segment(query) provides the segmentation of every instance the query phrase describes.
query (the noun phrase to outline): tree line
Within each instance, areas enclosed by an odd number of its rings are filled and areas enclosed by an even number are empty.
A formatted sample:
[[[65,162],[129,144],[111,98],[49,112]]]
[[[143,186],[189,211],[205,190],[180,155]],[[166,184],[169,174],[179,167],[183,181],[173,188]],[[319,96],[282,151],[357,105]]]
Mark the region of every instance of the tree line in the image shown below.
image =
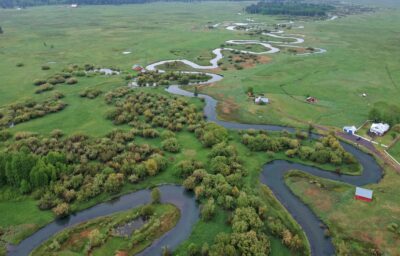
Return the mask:
[[[297,1],[262,1],[255,4],[250,5],[245,8],[246,12],[253,14],[283,15],[302,16],[309,16],[313,17],[320,16],[325,16],[331,11],[335,9],[333,6],[324,4],[304,3]]]
[[[369,115],[369,119],[374,121],[375,122],[382,122],[390,124],[392,126],[397,125],[395,124],[400,124],[400,107],[399,105],[384,103],[386,102],[379,102],[374,104],[373,108],[370,110]]]

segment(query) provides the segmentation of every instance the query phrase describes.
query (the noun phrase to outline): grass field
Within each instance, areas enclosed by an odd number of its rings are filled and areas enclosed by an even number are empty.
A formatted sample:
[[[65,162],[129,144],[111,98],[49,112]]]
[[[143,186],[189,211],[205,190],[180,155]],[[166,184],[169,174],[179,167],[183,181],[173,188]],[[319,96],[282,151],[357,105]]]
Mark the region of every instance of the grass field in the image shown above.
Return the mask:
[[[116,66],[126,71],[136,62],[143,65],[163,59],[185,58],[206,65],[212,50],[229,39],[249,39],[245,32],[232,32],[221,28],[209,30],[206,25],[226,21],[244,21],[247,16],[236,15],[247,3],[212,3],[192,4],[176,3],[159,3],[155,4],[99,7],[95,6],[71,9],[60,6],[33,8],[21,11],[11,10],[0,10],[0,22],[5,33],[1,35],[2,43],[0,50],[0,74],[2,78],[0,106],[22,99],[45,97],[32,95],[34,88],[32,81],[37,78],[42,78],[60,70],[68,64],[75,63],[79,64],[90,63],[106,66]],[[274,59],[270,63],[239,71],[235,70],[221,71],[226,78],[215,86],[207,87],[203,91],[214,96],[227,106],[224,110],[220,107],[220,115],[226,119],[260,123],[274,123],[301,126],[310,121],[326,125],[339,126],[362,123],[373,103],[384,100],[390,103],[396,103],[400,93],[398,72],[400,65],[393,53],[398,52],[396,21],[400,21],[400,12],[396,10],[381,9],[377,12],[344,17],[334,21],[302,22],[304,29],[293,29],[289,32],[304,34],[306,41],[303,46],[321,47],[328,50],[327,54],[303,57],[282,53],[270,56]],[[77,94],[83,87],[96,86],[107,88],[126,84],[123,79],[98,77],[89,81],[83,81],[73,88],[57,88],[71,96],[65,101],[71,105],[62,114],[45,117],[46,121],[36,121],[19,129],[40,127],[41,131],[46,132],[62,123],[66,130],[89,130],[98,135],[111,127],[98,117],[106,110],[97,102],[77,101]],[[265,106],[254,106],[243,94],[250,85],[258,93],[265,93],[271,100],[272,104]],[[253,19],[271,24],[276,23],[278,18],[252,15]],[[313,105],[305,103],[304,99],[307,94],[318,98],[319,102]],[[42,71],[39,67],[50,62],[51,71]],[[79,117],[86,122],[80,122],[75,112],[80,109]],[[16,67],[16,63],[24,63],[24,67]],[[123,55],[122,51],[132,51],[127,55]],[[369,97],[360,97],[365,92]],[[96,106],[96,111],[91,111],[92,106]]]
[[[229,120],[239,120],[258,123],[276,123],[292,125],[303,125],[308,122],[312,122],[325,125],[341,127],[345,125],[362,123],[366,119],[369,110],[375,102],[384,101],[398,104],[397,99],[400,95],[398,71],[400,67],[397,58],[392,54],[400,50],[399,46],[396,42],[397,34],[392,32],[398,31],[395,20],[400,20],[400,13],[396,10],[382,10],[378,12],[344,17],[333,21],[305,22],[305,29],[292,29],[291,33],[300,33],[306,36],[304,46],[320,47],[328,50],[326,54],[303,57],[286,54],[280,54],[272,55],[272,62],[266,65],[261,65],[245,70],[224,72],[225,79],[216,85],[204,88],[203,92],[213,95],[226,105],[225,110],[220,108],[221,116]],[[257,106],[248,101],[245,92],[248,87],[254,87],[256,93],[263,93],[269,97],[272,103],[266,106]],[[308,104],[304,101],[307,95],[314,96],[319,100],[317,104]],[[368,94],[366,98],[361,97],[362,92]]]
[[[298,196],[317,213],[317,214],[328,226],[334,242],[339,253],[353,255],[361,255],[360,252],[368,252],[369,249],[379,249],[385,255],[398,255],[398,249],[400,245],[399,234],[397,230],[392,231],[389,227],[392,223],[400,225],[399,210],[399,188],[398,184],[399,174],[387,169],[385,177],[378,185],[368,185],[367,187],[374,190],[374,197],[373,202],[368,203],[354,199],[355,187],[346,184],[318,178],[302,173],[286,177],[285,181],[294,193]],[[310,180],[317,181],[312,183]]]
[[[34,94],[33,80],[47,77],[61,71],[66,65],[90,63],[104,67],[117,66],[127,74],[134,63],[145,65],[159,60],[184,58],[205,65],[212,58],[211,51],[229,39],[252,39],[243,32],[234,32],[223,29],[206,29],[207,25],[225,21],[244,22],[247,17],[272,24],[281,21],[279,17],[238,15],[248,3],[226,2],[211,2],[207,3],[162,3],[121,6],[85,6],[75,9],[58,6],[31,8],[24,10],[0,10],[0,23],[5,33],[0,35],[0,107],[28,99],[42,100],[52,93]],[[399,59],[395,53],[400,50],[398,42],[400,11],[383,9],[378,12],[345,17],[334,21],[304,22],[305,29],[294,29],[289,32],[305,34],[306,40],[305,46],[320,47],[328,50],[327,54],[304,57],[283,53],[271,55],[266,64],[253,65],[242,70],[229,69],[225,71],[218,70],[225,78],[219,83],[202,89],[222,102],[218,107],[220,116],[224,119],[258,123],[286,124],[296,126],[305,126],[309,121],[326,125],[340,126],[363,123],[372,104],[383,100],[396,104],[400,95]],[[63,111],[17,125],[11,131],[29,131],[46,134],[57,128],[68,134],[81,132],[95,136],[102,136],[117,127],[104,117],[111,107],[105,103],[103,95],[93,100],[79,97],[79,93],[88,88],[98,88],[105,92],[127,84],[123,76],[97,76],[90,78],[80,78],[77,85],[59,85],[55,88],[67,96],[62,100],[69,105]],[[8,242],[17,242],[30,233],[54,219],[51,211],[39,211],[33,198],[16,196],[6,188],[0,188],[0,227],[10,233],[3,237]],[[173,162],[167,170],[136,185],[128,184],[122,189],[121,194],[163,183],[182,183],[174,174],[175,164],[181,160],[191,158],[206,162],[209,151],[189,132],[181,132],[176,135],[183,149],[179,154],[173,155]],[[220,232],[230,232],[230,227],[226,223],[229,214],[219,208],[212,222],[199,221],[195,226],[191,237],[179,247],[177,253],[185,253],[190,242],[201,246],[205,242],[211,244],[215,235]],[[260,166],[269,160],[264,153],[251,152],[240,142],[237,134],[230,132],[231,141],[237,148],[243,160],[243,165],[249,173],[245,181],[249,188],[258,182]],[[384,180],[383,189],[389,193],[378,194],[380,206],[388,213],[398,212],[397,205],[391,210],[391,192],[396,193],[396,179]],[[255,106],[244,93],[248,87],[253,87],[256,93],[263,93],[271,99],[271,104],[264,106]],[[111,198],[109,194],[102,194],[88,202],[70,205],[73,211],[78,211]],[[290,254],[278,239],[272,238],[272,256]],[[300,227],[282,209],[275,205],[278,209],[274,214],[283,214],[296,230]],[[161,140],[137,138],[136,142],[160,146]],[[307,94],[318,98],[318,103],[314,105],[303,102]],[[376,230],[386,236],[385,223],[380,227],[374,225],[367,231]],[[400,142],[389,151],[400,159]],[[337,214],[341,206],[326,213],[328,218]],[[368,211],[369,216],[380,216],[379,209]],[[163,94],[163,88],[144,90]],[[348,221],[362,221],[348,213]],[[41,70],[41,65],[50,65],[50,70]],[[275,158],[287,159],[283,154],[275,154]],[[199,100],[192,100],[198,107],[203,106]],[[353,210],[359,206],[351,202],[349,207]],[[308,187],[305,182],[297,189]],[[369,95],[365,98],[361,97],[362,92]],[[23,63],[24,67],[17,67],[17,63]],[[263,50],[254,45],[253,50]],[[125,56],[122,51],[132,51]],[[332,165],[322,168],[333,169]],[[392,173],[387,176],[398,178]],[[327,197],[335,195],[333,191]]]
[[[397,141],[396,144],[395,144],[390,148],[389,152],[396,160],[400,162],[400,141]]]

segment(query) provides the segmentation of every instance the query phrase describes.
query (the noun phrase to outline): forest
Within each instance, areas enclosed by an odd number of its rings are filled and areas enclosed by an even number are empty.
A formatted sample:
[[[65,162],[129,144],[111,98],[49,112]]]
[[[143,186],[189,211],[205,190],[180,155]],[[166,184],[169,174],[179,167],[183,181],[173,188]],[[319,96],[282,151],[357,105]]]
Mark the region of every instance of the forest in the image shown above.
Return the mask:
[[[330,5],[322,4],[304,3],[296,1],[269,1],[265,2],[261,1],[256,4],[252,4],[246,7],[246,12],[253,14],[283,15],[302,16],[308,16],[312,17],[323,16],[327,16],[328,12],[332,11],[336,8]]]

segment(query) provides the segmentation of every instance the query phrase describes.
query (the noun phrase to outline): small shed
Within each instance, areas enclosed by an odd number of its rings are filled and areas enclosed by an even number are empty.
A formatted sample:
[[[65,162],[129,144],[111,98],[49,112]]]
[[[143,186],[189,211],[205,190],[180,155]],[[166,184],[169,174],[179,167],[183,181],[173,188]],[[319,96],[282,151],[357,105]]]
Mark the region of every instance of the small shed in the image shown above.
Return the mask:
[[[132,66],[132,70],[138,71],[142,71],[144,68],[141,66],[137,64],[136,64]]]
[[[308,97],[307,96],[306,101],[309,103],[316,103],[319,101],[314,97],[310,97],[312,96]]]
[[[370,132],[375,134],[379,136],[383,136],[390,128],[390,125],[385,123],[374,123],[371,125]]]
[[[358,129],[354,126],[347,126],[343,127],[343,132],[353,135],[354,135],[357,130]]]
[[[265,97],[259,96],[255,98],[255,103],[258,104],[267,104],[269,103],[269,99]]]
[[[357,200],[365,201],[367,202],[371,202],[373,197],[373,191],[371,190],[358,187],[356,187],[355,198]]]

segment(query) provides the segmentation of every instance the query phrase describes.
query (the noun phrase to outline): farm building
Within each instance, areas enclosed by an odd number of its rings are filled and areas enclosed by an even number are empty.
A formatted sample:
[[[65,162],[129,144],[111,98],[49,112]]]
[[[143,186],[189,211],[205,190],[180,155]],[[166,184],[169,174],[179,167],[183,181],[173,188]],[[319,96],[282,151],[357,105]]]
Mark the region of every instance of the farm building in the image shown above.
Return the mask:
[[[344,127],[343,128],[343,132],[354,135],[357,130],[358,129],[354,126],[346,126]]]
[[[261,96],[259,96],[255,98],[255,103],[258,104],[267,104],[269,103],[269,99]]]
[[[355,199],[363,201],[367,201],[368,202],[372,201],[373,195],[373,191],[371,190],[358,187],[356,187],[355,198]]]
[[[306,101],[309,103],[316,103],[319,101],[314,97],[310,97],[312,96],[308,97],[307,96]]]
[[[141,66],[137,64],[136,64],[132,66],[132,70],[138,71],[142,71],[144,68]]]
[[[389,129],[390,128],[389,124],[383,123],[374,123],[371,125],[370,132],[375,134],[379,136],[383,136]]]

